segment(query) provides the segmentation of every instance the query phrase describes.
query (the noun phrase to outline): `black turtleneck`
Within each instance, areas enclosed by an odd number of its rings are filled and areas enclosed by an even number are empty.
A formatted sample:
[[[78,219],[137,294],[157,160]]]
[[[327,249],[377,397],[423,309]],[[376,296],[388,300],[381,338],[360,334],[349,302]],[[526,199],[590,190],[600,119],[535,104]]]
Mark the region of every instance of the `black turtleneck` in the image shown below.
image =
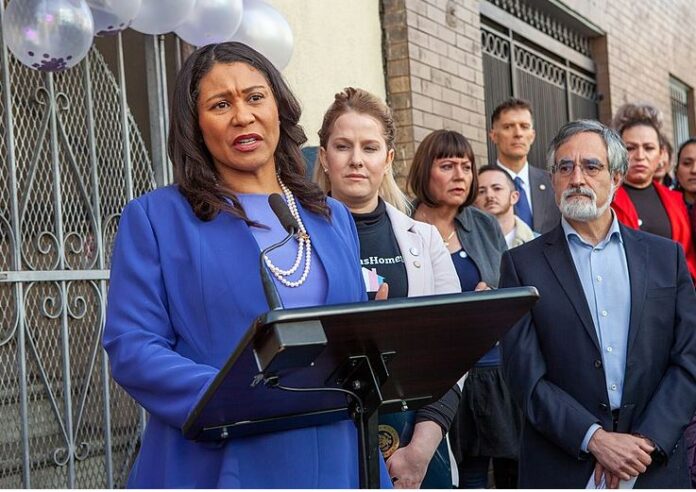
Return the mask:
[[[636,188],[624,182],[624,187],[636,209],[639,220],[639,228],[644,231],[649,232],[670,239],[672,238],[672,232],[670,220],[653,184],[651,183],[648,187],[641,189]]]
[[[378,281],[376,276],[382,277],[378,283],[386,282],[389,286],[389,298],[406,297],[408,292],[408,283],[406,270],[403,258],[394,234],[392,226],[386,211],[386,205],[380,197],[375,211],[360,214],[356,213],[351,214],[355,221],[360,243],[360,249],[361,263],[369,298],[374,299],[376,292],[375,286]]]

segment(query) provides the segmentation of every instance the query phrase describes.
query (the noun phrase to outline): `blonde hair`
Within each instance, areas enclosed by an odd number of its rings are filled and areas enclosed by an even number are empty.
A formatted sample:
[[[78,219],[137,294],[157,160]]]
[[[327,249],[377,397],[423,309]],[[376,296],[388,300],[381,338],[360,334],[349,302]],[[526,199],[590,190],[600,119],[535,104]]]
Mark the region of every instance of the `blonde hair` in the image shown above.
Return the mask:
[[[349,87],[336,94],[333,102],[324,115],[322,126],[318,132],[321,147],[326,149],[335,121],[341,116],[349,112],[371,116],[383,126],[383,135],[388,151],[395,149],[396,127],[389,107],[376,96],[362,89]],[[403,213],[410,214],[410,205],[406,196],[398,186],[394,177],[392,166],[385,174],[377,194],[385,201],[389,203]],[[317,153],[312,179],[323,190],[328,194],[331,190],[331,183],[320,161],[320,153]]]

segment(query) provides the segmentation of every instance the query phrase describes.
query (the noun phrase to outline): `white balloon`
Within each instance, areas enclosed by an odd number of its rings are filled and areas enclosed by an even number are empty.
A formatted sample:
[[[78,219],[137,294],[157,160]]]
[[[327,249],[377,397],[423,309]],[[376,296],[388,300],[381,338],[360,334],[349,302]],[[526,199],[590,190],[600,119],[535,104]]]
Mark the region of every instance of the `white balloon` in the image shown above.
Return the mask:
[[[142,0],[142,5],[140,11],[132,23],[130,27],[140,32],[147,34],[164,34],[172,31],[179,25],[184,22],[193,9],[195,5],[196,0]]]
[[[194,46],[199,46],[226,41],[236,32],[242,20],[243,6],[243,0],[197,0],[194,9],[184,22],[176,28],[175,33],[186,42]]]
[[[102,36],[113,35],[128,28],[138,13],[141,7],[141,0],[85,0],[91,9],[94,20],[94,30],[96,36]]]
[[[74,66],[86,56],[92,44],[94,33],[94,25],[91,11],[84,0],[12,0],[5,11],[2,24],[4,41],[7,47],[19,61],[28,67],[43,71],[60,71]]]
[[[258,51],[271,61],[280,71],[288,64],[292,54],[294,41],[292,31],[284,16],[271,6],[259,0],[244,0],[244,11],[241,24],[239,28],[232,38],[232,40],[244,43]]]

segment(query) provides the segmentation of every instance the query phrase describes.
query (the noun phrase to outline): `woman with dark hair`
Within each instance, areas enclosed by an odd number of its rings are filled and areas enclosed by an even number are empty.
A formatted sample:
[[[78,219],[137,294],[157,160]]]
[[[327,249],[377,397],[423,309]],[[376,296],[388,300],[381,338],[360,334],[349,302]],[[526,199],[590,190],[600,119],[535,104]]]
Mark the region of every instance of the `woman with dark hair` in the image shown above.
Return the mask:
[[[677,154],[676,167],[675,172],[676,190],[682,193],[683,199],[688,211],[691,227],[692,238],[694,242],[694,246],[696,249],[696,137],[691,137],[682,143],[679,147]],[[692,487],[696,488],[696,414],[686,429],[685,434],[687,446],[688,463]]]
[[[476,199],[478,188],[476,165],[473,150],[468,140],[456,131],[440,130],[427,135],[416,151],[408,178],[408,186],[416,198],[414,218],[435,226],[452,257],[463,292],[498,287],[501,254],[508,248],[496,218],[471,206]],[[460,488],[485,488],[487,484],[488,470],[491,457],[499,460],[494,466],[497,488],[514,488],[516,484],[516,464],[509,461],[516,459],[522,417],[502,379],[500,350],[497,345],[469,371],[464,384],[461,403],[450,432],[453,451],[458,464]]]
[[[285,308],[360,301],[366,298],[359,267],[358,240],[348,209],[325,195],[304,177],[304,166],[299,147],[306,139],[299,124],[300,107],[276,68],[263,56],[243,44],[231,42],[201,47],[188,58],[176,79],[169,137],[169,155],[174,167],[176,185],[156,190],[130,202],[123,211],[113,255],[104,340],[114,379],[151,414],[128,483],[133,488],[348,488],[358,486],[356,428],[350,420],[322,426],[235,438],[211,445],[186,440],[179,429],[255,318],[268,310],[258,270],[260,250],[282,239],[286,233],[266,200],[271,193],[282,193],[301,231],[285,246],[264,257]],[[382,463],[382,477],[388,476]]]
[[[396,127],[389,107],[374,95],[361,89],[347,88],[337,94],[324,116],[319,134],[320,146],[314,179],[325,191],[348,206],[355,221],[360,241],[360,258],[368,295],[375,296],[378,289],[388,285],[390,298],[419,296],[460,292],[459,281],[450,257],[434,227],[415,221],[407,215],[408,203],[393,177],[392,166],[395,151]],[[452,474],[447,443],[444,439],[460,402],[460,386],[455,386],[439,400],[415,412],[405,412],[380,416],[380,433],[392,437],[381,442],[390,443],[381,450],[387,459],[387,468],[396,488],[436,488],[451,487],[457,480]]]
[[[689,215],[692,232],[692,237],[696,248],[696,148],[696,137],[691,137],[680,145],[677,155],[677,166],[675,171],[676,185],[675,190],[681,192]]]
[[[692,278],[696,278],[696,255],[687,211],[680,194],[655,181],[655,174],[661,160],[663,146],[660,134],[661,126],[656,110],[648,105],[638,105],[628,104],[620,107],[614,125],[621,136],[629,153],[629,166],[623,184],[616,192],[612,205],[619,221],[629,227],[646,231],[674,240],[682,245]]]

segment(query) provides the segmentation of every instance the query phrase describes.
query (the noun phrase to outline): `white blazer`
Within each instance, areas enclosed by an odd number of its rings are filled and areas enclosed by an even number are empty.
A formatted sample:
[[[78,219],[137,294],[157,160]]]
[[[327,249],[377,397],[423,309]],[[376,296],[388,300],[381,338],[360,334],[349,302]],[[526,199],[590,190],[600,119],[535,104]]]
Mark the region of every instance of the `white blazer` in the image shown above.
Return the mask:
[[[408,297],[453,293],[461,293],[461,285],[451,258],[437,229],[432,225],[417,221],[399,211],[389,203],[385,202],[387,214],[390,220],[398,246],[403,257],[407,273],[408,285]]]
[[[399,211],[385,200],[386,210],[406,267],[408,283],[408,297],[412,297],[439,294],[457,293],[461,292],[461,285],[450,255],[438,230],[432,225],[415,220]],[[453,486],[458,486],[459,481],[457,465],[451,447],[448,435],[447,445],[451,468]],[[466,374],[457,383],[462,390]]]

